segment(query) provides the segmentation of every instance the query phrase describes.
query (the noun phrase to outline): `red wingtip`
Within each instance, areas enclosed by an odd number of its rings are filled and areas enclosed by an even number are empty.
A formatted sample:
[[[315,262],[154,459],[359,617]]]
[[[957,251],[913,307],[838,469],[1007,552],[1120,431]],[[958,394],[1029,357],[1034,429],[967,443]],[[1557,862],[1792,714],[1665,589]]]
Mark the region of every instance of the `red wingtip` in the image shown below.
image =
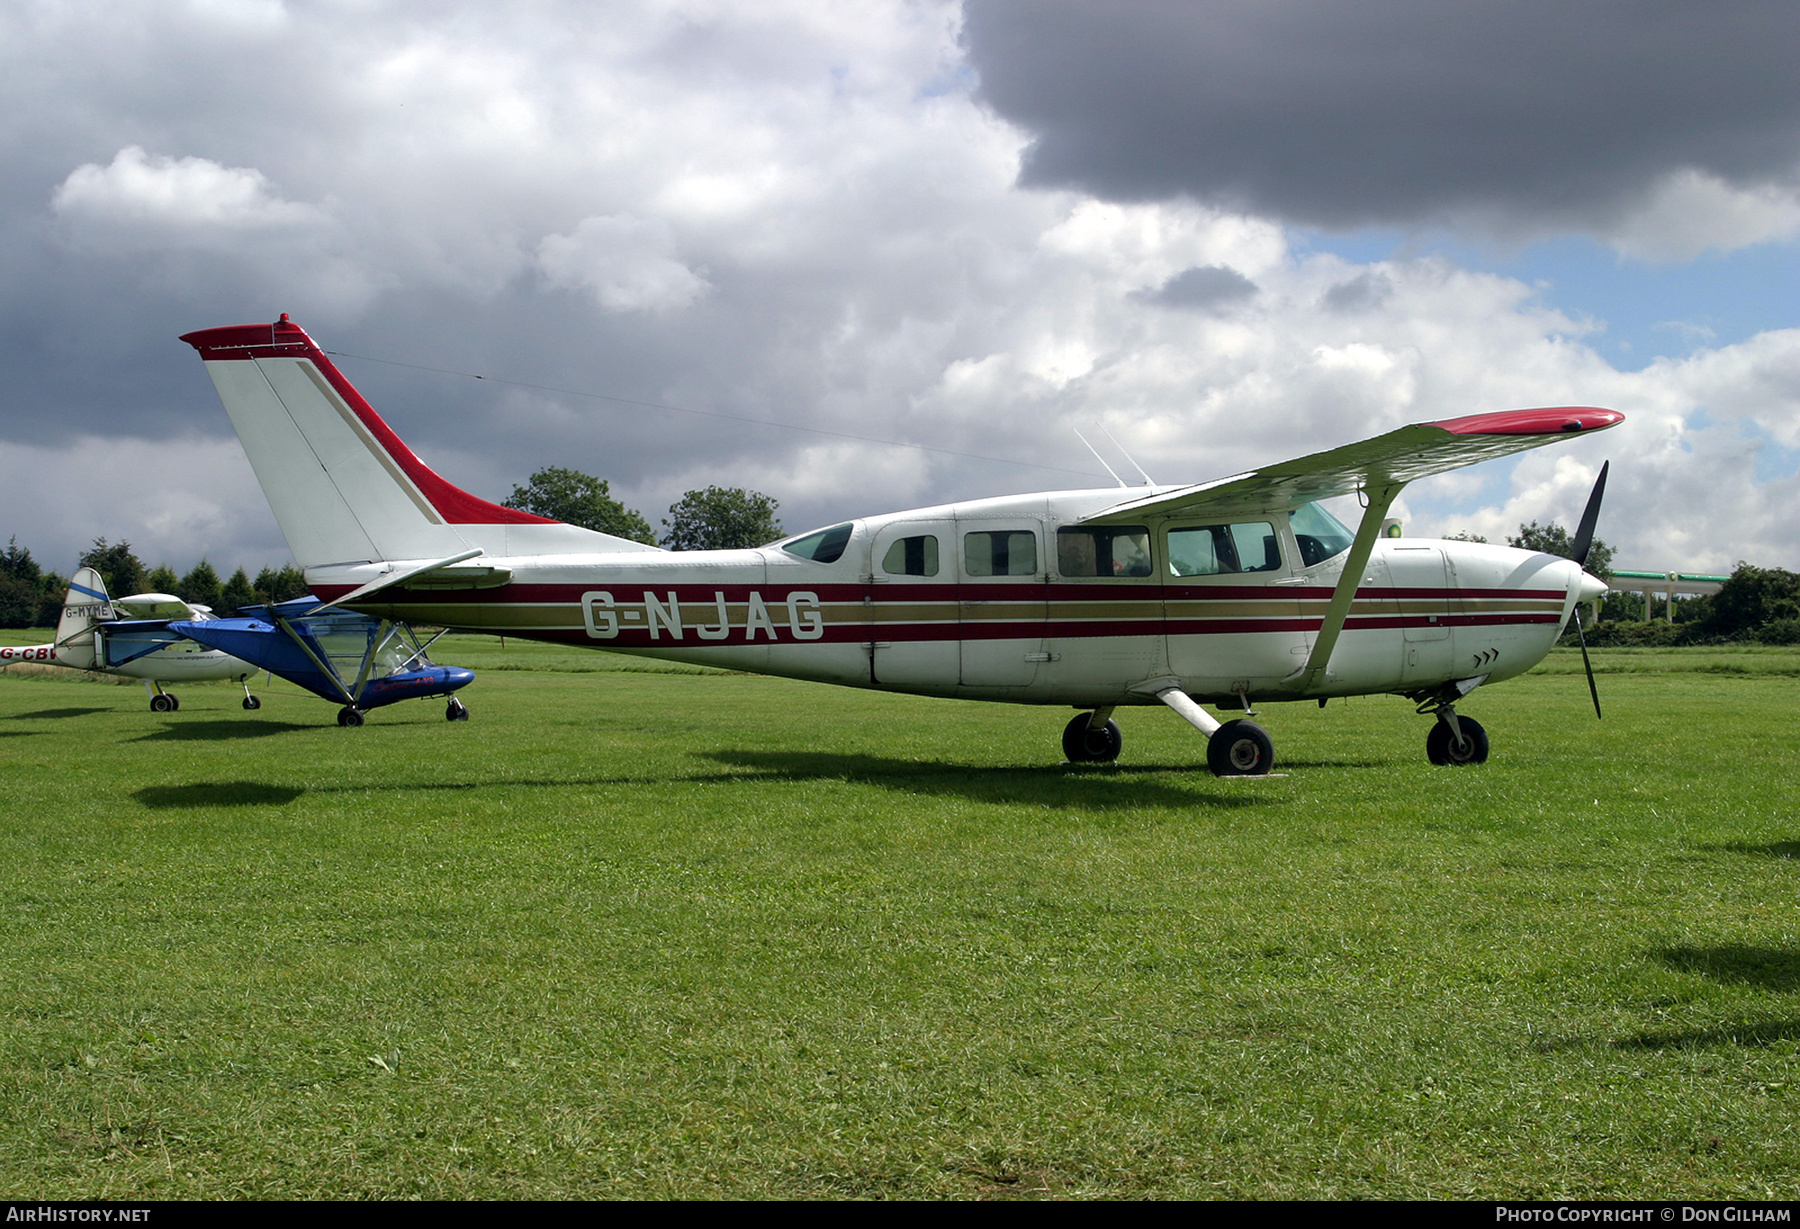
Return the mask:
[[[1514,410],[1472,415],[1425,424],[1435,426],[1457,435],[1549,435],[1586,432],[1608,428],[1625,419],[1621,412],[1595,407],[1573,406]]]

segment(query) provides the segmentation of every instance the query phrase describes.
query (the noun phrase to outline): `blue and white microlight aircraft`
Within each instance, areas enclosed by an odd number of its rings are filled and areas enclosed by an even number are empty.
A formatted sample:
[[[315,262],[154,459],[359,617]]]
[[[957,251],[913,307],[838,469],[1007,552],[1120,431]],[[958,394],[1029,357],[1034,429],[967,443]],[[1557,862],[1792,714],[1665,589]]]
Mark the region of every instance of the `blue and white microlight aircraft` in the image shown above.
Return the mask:
[[[516,636],[865,688],[1080,709],[1062,733],[1068,761],[1112,761],[1121,750],[1117,708],[1166,705],[1207,736],[1207,763],[1217,775],[1266,775],[1275,760],[1269,734],[1248,718],[1252,704],[1386,693],[1405,696],[1434,719],[1425,746],[1433,764],[1478,764],[1489,755],[1487,733],[1457,707],[1478,687],[1523,673],[1544,657],[1579,604],[1603,594],[1605,584],[1582,570],[1597,516],[1604,470],[1577,533],[1575,559],[1481,543],[1379,537],[1391,501],[1412,480],[1614,426],[1624,415],[1590,406],[1511,410],[1423,423],[1277,465],[1200,484],[1010,495],[851,520],[750,550],[671,552],[503,507],[459,490],[431,470],[400,440],[298,324],[280,321],[195,331],[182,338],[200,353],[297,562],[322,599],[372,617]],[[1353,533],[1316,501],[1356,493],[1365,509]],[[1222,721],[1203,706],[1238,708],[1247,716]]]
[[[247,658],[266,670],[325,699],[341,704],[337,722],[342,726],[361,726],[368,710],[405,700],[447,697],[446,720],[468,720],[468,709],[452,694],[474,680],[472,670],[435,664],[425,654],[432,641],[420,642],[409,625],[327,606],[311,595],[280,604],[246,607],[238,618],[170,623],[170,630],[205,645]]]

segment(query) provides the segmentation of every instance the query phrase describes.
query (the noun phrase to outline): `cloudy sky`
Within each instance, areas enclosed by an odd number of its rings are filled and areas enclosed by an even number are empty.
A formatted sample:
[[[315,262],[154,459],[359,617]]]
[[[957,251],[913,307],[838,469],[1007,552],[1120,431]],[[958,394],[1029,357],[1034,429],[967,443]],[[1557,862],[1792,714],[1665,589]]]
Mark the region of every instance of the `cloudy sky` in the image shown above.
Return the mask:
[[[184,331],[293,314],[429,464],[490,499],[549,463],[596,472],[656,523],[684,490],[715,483],[772,493],[791,531],[853,515],[1010,491],[1111,484],[1073,430],[1081,429],[1128,475],[1109,434],[1160,482],[1199,481],[1423,420],[1522,406],[1594,403],[1630,416],[1609,434],[1414,485],[1399,508],[1411,533],[1477,531],[1497,540],[1525,519],[1574,521],[1601,460],[1614,461],[1602,531],[1627,567],[1727,570],[1736,560],[1800,567],[1800,160],[1800,12],[1790,2],[1226,0],[505,4],[172,0],[92,6],[0,0],[0,360],[0,528],[59,570],[95,535],[130,539],[149,563],[280,564],[286,550]]]

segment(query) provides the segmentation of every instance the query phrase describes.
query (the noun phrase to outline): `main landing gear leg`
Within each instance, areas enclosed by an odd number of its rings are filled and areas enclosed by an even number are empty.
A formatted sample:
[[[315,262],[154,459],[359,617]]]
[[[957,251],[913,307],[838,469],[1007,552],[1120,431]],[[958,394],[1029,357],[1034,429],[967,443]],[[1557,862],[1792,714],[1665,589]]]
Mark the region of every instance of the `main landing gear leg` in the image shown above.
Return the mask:
[[[1116,759],[1122,746],[1122,734],[1116,722],[1111,719],[1113,706],[1104,706],[1087,713],[1080,713],[1067,724],[1063,733],[1062,743],[1065,756],[1069,763],[1087,763],[1110,762]]]
[[[145,679],[145,686],[150,695],[149,705],[152,712],[163,713],[176,711],[179,707],[179,700],[175,695],[164,691],[157,681]]]
[[[1272,740],[1262,727],[1248,720],[1238,719],[1222,723],[1211,716],[1178,686],[1173,684],[1155,692],[1157,697],[1208,737],[1208,766],[1216,776],[1267,775],[1273,766]],[[1247,694],[1243,699],[1248,709]]]

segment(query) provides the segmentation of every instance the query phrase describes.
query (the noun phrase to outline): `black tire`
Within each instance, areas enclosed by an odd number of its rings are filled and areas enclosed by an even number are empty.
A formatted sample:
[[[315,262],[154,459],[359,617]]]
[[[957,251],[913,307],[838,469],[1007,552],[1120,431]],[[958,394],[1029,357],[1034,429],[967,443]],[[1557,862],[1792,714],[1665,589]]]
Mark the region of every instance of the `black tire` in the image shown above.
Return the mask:
[[[261,705],[260,698],[253,696],[246,696],[242,702],[242,707],[247,711],[254,711],[260,709]]]
[[[1209,738],[1207,754],[1209,768],[1216,776],[1267,775],[1274,763],[1272,740],[1263,728],[1251,721],[1238,719],[1223,723]]]
[[[181,705],[178,697],[172,693],[165,693],[167,699],[169,703],[169,711],[177,711]]]
[[[1097,729],[1090,726],[1090,713],[1081,713],[1071,720],[1063,731],[1062,742],[1065,758],[1071,763],[1094,763],[1115,761],[1122,747],[1122,734],[1116,722],[1110,719]]]
[[[173,697],[166,694],[156,694],[151,697],[149,703],[151,711],[155,713],[166,713],[174,710]]]
[[[460,721],[467,721],[469,716],[468,709],[459,700],[451,699],[447,705],[445,716],[447,721],[453,722]]]
[[[347,706],[339,710],[337,719],[340,726],[345,727],[361,727],[364,723],[364,716],[362,712],[354,707]]]
[[[1458,720],[1463,736],[1462,743],[1457,743],[1447,721],[1435,722],[1427,736],[1427,754],[1431,763],[1440,766],[1458,766],[1485,763],[1489,753],[1489,740],[1482,726],[1471,718],[1459,716]]]

